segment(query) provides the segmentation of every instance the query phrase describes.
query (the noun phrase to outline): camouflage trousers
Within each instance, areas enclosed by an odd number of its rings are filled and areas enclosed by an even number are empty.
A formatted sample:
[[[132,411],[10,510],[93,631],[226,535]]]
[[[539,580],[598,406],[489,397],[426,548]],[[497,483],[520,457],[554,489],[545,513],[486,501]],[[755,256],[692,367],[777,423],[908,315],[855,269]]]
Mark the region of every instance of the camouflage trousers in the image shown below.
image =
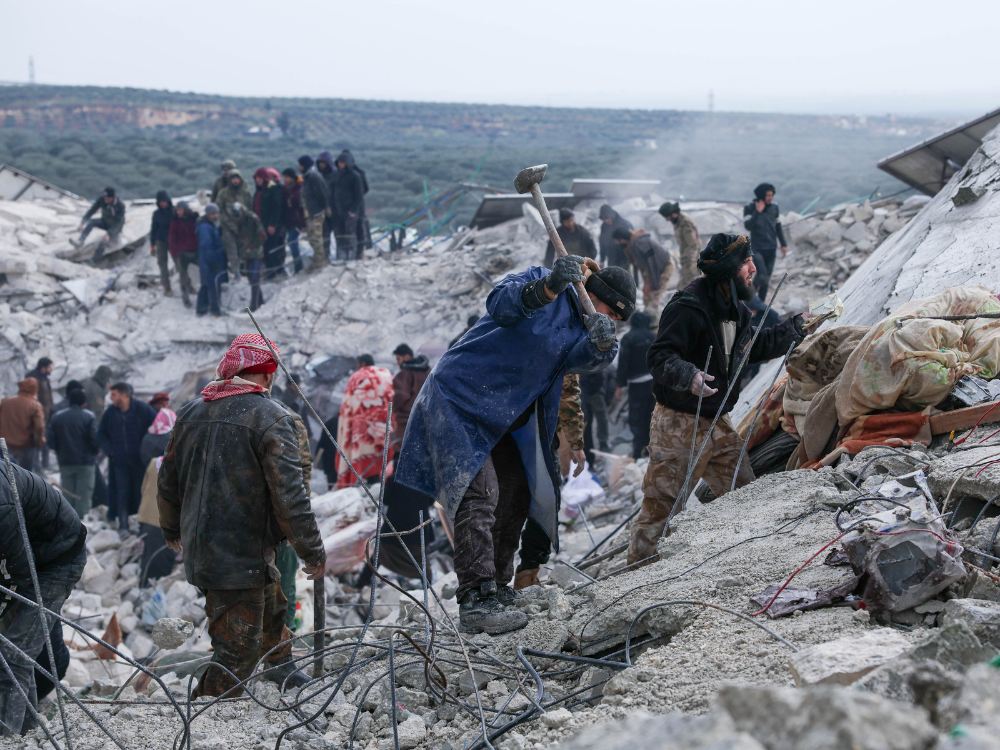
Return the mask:
[[[287,600],[278,582],[271,581],[262,588],[230,590],[207,589],[205,607],[209,622],[208,629],[213,649],[212,661],[200,679],[193,696],[220,696],[237,683],[227,671],[211,665],[222,665],[242,681],[253,675],[256,664],[266,654],[264,668],[288,662],[291,657],[291,635],[285,625]],[[243,692],[239,687],[226,697],[235,697]]]
[[[689,245],[682,243],[679,251],[680,255],[680,263],[681,277],[678,285],[678,289],[683,289],[701,274],[696,265],[700,255],[700,250],[697,246]]]
[[[318,269],[325,266],[329,263],[324,246],[324,224],[325,216],[321,213],[320,215],[306,218],[306,238],[310,246],[313,250],[313,258],[310,270]]]
[[[643,312],[651,316],[654,321],[658,320],[662,309],[660,302],[662,296],[666,290],[665,287],[670,280],[675,270],[676,266],[672,259],[662,273],[659,280],[659,288],[654,290],[650,279],[644,277],[643,298]]]
[[[685,480],[690,453],[695,417],[669,408],[657,402],[651,419],[649,452],[650,460],[644,479],[642,508],[632,527],[628,556],[629,564],[649,558],[655,559],[657,544],[661,537],[668,517]],[[694,469],[688,489],[692,491],[699,479],[704,479],[717,497],[729,492],[734,472],[742,446],[742,440],[736,432],[728,415],[724,415],[717,423],[710,441]],[[736,484],[740,488],[755,479],[748,459],[744,457]],[[711,417],[700,417],[698,427],[696,454],[711,423]]]

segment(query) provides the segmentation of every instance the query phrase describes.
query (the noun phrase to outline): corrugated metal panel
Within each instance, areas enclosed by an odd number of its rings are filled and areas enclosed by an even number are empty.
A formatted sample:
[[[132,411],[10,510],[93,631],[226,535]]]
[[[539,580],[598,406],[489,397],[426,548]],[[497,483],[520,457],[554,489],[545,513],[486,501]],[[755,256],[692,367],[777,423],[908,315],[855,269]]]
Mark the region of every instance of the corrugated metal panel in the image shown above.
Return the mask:
[[[523,205],[529,203],[533,204],[533,197],[529,194],[513,194],[485,195],[474,217],[470,222],[470,227],[477,228],[487,228],[523,216]],[[547,209],[552,210],[575,205],[580,199],[571,193],[544,194]]]
[[[49,197],[55,197],[52,192],[73,198],[79,198],[80,196],[39,179],[10,165],[0,164],[0,199],[11,201],[22,199],[33,199]]]
[[[914,188],[930,196],[936,195],[948,181],[971,157],[982,143],[982,138],[1000,122],[1000,108],[967,123],[926,140],[916,145],[885,158],[878,163],[879,168]]]

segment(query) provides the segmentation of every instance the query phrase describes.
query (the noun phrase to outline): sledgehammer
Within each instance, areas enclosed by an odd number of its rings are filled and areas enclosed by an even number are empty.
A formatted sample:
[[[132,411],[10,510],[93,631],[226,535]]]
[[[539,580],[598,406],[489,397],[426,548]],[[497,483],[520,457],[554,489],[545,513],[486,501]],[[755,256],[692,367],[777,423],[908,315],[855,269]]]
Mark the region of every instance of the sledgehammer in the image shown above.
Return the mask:
[[[557,256],[562,257],[568,254],[561,240],[553,223],[540,188],[541,183],[547,169],[547,164],[525,168],[520,171],[514,180],[515,190],[520,194],[531,193],[554,248]],[[585,314],[594,314],[596,311],[583,283],[584,282],[574,282],[579,300]]]

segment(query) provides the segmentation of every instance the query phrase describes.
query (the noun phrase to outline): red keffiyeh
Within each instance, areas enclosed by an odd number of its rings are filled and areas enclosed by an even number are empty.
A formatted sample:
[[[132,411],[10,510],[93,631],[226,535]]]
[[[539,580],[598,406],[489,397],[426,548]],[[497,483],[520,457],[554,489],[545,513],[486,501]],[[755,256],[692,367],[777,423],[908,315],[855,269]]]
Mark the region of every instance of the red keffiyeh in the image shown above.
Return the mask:
[[[277,369],[277,361],[268,348],[263,337],[257,334],[244,334],[235,338],[217,369],[217,379],[206,386],[201,393],[204,401],[211,401],[242,393],[263,392],[264,388],[258,384],[237,376],[241,374],[272,373]],[[273,342],[269,342],[279,356],[281,352]]]

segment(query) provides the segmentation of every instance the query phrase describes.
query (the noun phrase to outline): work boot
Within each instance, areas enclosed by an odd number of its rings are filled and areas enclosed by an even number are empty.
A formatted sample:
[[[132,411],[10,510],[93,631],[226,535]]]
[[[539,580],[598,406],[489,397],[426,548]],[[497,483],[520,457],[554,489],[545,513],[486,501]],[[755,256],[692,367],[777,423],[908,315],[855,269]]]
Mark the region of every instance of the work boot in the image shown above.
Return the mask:
[[[168,283],[164,286],[164,290],[163,292],[165,297],[172,297],[173,295],[172,289],[170,284]]]
[[[532,585],[541,585],[538,575],[539,569],[536,568],[532,569],[528,569],[516,572],[514,578],[513,591],[519,591]]]
[[[517,606],[521,598],[521,594],[507,585],[497,587],[497,599],[505,607]]]
[[[285,691],[299,688],[309,683],[311,679],[306,673],[296,667],[294,662],[290,661],[284,664],[267,666],[269,670],[264,674],[264,678],[276,684]]]
[[[508,610],[497,598],[497,587],[495,582],[482,583],[479,589],[472,589],[464,595],[460,603],[460,630],[465,633],[476,634],[484,632],[490,635],[497,635],[526,627],[528,619],[524,612]]]

